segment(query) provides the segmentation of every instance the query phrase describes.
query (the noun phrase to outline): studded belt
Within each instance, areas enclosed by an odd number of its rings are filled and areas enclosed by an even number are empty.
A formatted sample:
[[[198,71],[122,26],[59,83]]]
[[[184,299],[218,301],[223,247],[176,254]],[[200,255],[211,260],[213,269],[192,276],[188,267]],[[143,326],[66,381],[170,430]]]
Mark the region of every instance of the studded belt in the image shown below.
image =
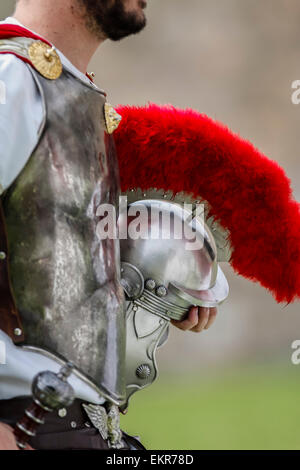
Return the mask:
[[[62,409],[57,412],[52,412],[47,415],[45,424],[38,428],[36,436],[30,440],[30,444],[34,449],[41,450],[108,450],[111,448],[107,439],[103,438],[98,428],[97,429],[84,410],[82,400],[76,399],[72,405],[67,409]],[[21,419],[26,408],[33,400],[29,397],[19,397],[8,400],[0,400],[0,421],[14,427],[17,421]],[[145,450],[143,446],[137,439],[122,432],[122,438],[124,445],[123,450]]]

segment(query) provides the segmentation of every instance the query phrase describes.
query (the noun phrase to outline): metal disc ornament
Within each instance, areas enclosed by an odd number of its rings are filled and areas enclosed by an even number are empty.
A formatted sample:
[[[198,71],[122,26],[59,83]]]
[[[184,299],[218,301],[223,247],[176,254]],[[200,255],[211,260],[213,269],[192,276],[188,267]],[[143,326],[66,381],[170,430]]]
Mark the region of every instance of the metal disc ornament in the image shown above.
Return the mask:
[[[35,41],[29,46],[28,53],[29,57],[33,65],[38,72],[45,78],[52,80],[58,79],[61,74],[63,69],[61,61],[59,56],[53,46],[52,48],[47,44],[41,41]]]

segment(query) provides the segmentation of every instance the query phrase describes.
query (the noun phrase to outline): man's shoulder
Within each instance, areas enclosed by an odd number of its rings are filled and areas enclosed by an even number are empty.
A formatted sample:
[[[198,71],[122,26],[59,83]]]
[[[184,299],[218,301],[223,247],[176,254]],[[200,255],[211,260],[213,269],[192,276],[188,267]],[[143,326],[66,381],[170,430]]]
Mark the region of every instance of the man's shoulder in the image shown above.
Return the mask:
[[[26,63],[14,54],[10,52],[6,52],[4,53],[0,53],[0,66],[2,67],[6,65],[6,66],[21,67],[26,67]]]
[[[17,31],[20,26],[18,22],[12,17],[9,17],[4,20],[0,21],[0,37],[1,41],[0,48],[0,71],[7,71],[11,69],[23,71],[25,73],[28,68],[26,63],[16,52],[15,47],[10,47],[10,41],[13,40],[12,43],[14,43],[14,37],[19,35]]]
[[[6,77],[8,81],[13,74],[13,79],[14,83],[19,82],[24,84],[24,78],[29,78],[34,82],[33,76],[32,76],[26,63],[15,55],[11,53],[0,53],[0,78],[2,81]]]
[[[7,100],[5,104],[14,105],[16,100],[18,100],[19,106],[26,105],[26,107],[31,106],[31,102],[37,100],[36,83],[28,65],[16,56],[10,53],[0,54],[0,81],[2,93],[5,91]],[[2,107],[1,114],[5,111]]]
[[[18,175],[28,160],[39,139],[40,131],[45,114],[45,110],[42,97],[38,91],[35,81],[29,66],[20,59],[12,54],[0,54],[0,169],[0,194],[7,189]]]

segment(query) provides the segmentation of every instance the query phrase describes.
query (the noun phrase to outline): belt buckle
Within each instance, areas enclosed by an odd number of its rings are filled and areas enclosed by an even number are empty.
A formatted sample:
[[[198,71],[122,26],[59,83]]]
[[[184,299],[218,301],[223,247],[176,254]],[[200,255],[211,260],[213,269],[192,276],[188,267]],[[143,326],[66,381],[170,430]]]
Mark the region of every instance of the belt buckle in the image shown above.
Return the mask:
[[[93,425],[99,432],[101,436],[104,440],[108,442],[109,447],[115,449],[121,449],[125,447],[125,444],[123,440],[123,436],[122,432],[120,428],[120,415],[119,410],[117,406],[111,403],[107,403],[107,410],[104,406],[92,404],[82,404],[83,407],[88,417]]]

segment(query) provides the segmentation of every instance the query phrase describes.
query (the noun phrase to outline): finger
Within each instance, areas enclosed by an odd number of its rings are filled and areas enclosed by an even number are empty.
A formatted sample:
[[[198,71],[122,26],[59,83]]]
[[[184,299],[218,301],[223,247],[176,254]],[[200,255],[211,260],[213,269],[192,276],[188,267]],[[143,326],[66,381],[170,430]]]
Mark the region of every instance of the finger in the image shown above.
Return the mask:
[[[212,326],[216,319],[217,313],[217,308],[211,308],[210,311],[209,315],[209,319],[205,327],[205,330],[209,329]]]
[[[198,323],[198,307],[192,307],[190,310],[186,319],[182,321],[173,320],[171,321],[174,326],[180,329],[185,331],[193,329]]]
[[[197,325],[193,328],[192,329],[191,331],[198,333],[202,332],[209,320],[209,311],[210,309],[206,307],[200,307],[199,310],[199,317]]]

